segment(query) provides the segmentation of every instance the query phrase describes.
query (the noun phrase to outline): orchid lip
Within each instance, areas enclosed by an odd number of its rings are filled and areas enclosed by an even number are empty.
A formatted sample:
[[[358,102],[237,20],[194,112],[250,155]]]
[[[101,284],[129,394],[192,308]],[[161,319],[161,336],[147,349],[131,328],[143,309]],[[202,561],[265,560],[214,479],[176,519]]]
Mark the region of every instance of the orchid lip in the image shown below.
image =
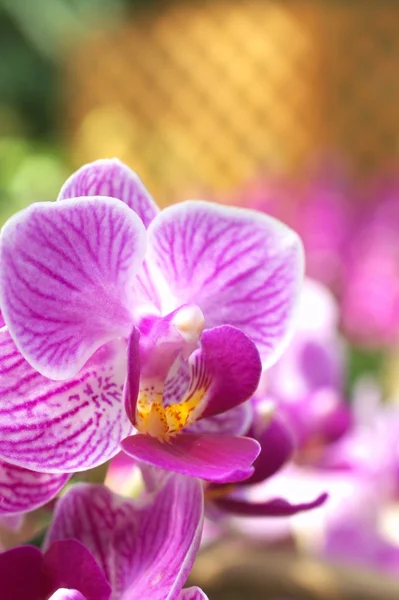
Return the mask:
[[[154,321],[147,335],[142,342],[142,346],[148,354],[150,350],[153,356],[159,355],[159,359],[155,362],[152,356],[146,366],[145,375],[141,377],[135,415],[135,427],[141,433],[147,434],[162,441],[167,441],[188,425],[194,422],[195,418],[198,414],[195,410],[208,390],[211,382],[204,373],[199,387],[199,381],[195,378],[179,402],[164,406],[163,397],[166,378],[178,355],[186,362],[196,348],[205,324],[205,320],[201,309],[195,305],[183,305],[169,316]],[[164,365],[161,369],[160,363]]]

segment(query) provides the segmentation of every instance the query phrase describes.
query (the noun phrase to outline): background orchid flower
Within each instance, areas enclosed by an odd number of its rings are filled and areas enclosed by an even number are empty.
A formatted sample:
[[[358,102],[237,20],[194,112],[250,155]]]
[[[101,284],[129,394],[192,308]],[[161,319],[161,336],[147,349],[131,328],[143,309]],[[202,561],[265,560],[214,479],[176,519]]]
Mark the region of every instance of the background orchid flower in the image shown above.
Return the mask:
[[[271,397],[281,415],[286,419],[295,438],[296,446],[302,451],[317,458],[318,451],[323,445],[335,441],[347,431],[351,423],[351,414],[344,397],[346,347],[338,332],[339,315],[337,304],[329,291],[320,283],[307,279],[303,288],[299,306],[297,329],[289,347],[279,361],[267,374],[263,388],[266,392],[266,401]]]
[[[372,567],[397,575],[399,563],[398,515],[399,481],[399,412],[397,406],[381,406],[381,394],[375,383],[367,379],[357,385],[352,403],[353,417],[351,426],[339,439],[323,446],[316,461],[305,461],[306,455],[299,454],[297,463],[288,464],[269,480],[257,486],[241,486],[246,492],[246,501],[254,503],[263,501],[266,495],[285,497],[294,504],[308,501],[323,488],[328,494],[329,500],[312,511],[299,513],[288,518],[246,518],[231,516],[229,524],[250,538],[271,544],[278,540],[294,540],[300,549],[338,561]]]
[[[249,478],[232,485],[211,483],[206,486],[205,496],[208,505],[212,504],[213,508],[210,512],[211,515],[221,517],[214,511],[215,507],[220,511],[230,514],[254,517],[258,516],[271,517],[286,517],[321,506],[327,498],[327,494],[318,492],[317,497],[309,501],[294,503],[280,497],[271,496],[267,489],[267,481],[282,469],[292,457],[294,452],[294,441],[290,430],[278,416],[269,417],[265,423],[264,415],[257,414],[248,433],[252,437],[260,443],[261,451],[254,463],[254,472]],[[263,498],[259,497],[254,501],[251,497],[251,488],[262,483],[262,488],[265,492]]]
[[[172,475],[165,477],[160,489],[135,502],[121,498],[100,485],[78,484],[72,487],[58,503],[52,524],[45,540],[43,554],[36,548],[27,546],[13,549],[0,555],[0,576],[3,600],[108,600],[167,600],[202,600],[207,598],[199,588],[182,589],[195,558],[201,535],[203,512],[203,496],[200,483],[193,479]]]
[[[46,472],[72,472],[95,466],[114,456],[125,437],[124,449],[140,459],[170,469],[221,481],[246,476],[259,450],[258,443],[243,438],[179,433],[200,418],[215,416],[247,400],[255,390],[260,372],[259,352],[264,368],[273,363],[287,344],[302,276],[303,258],[299,237],[273,219],[252,211],[222,207],[203,202],[186,202],[159,212],[138,177],[117,160],[104,160],[85,166],[65,183],[57,203],[37,203],[13,217],[2,229],[0,253],[0,305],[7,328],[0,330],[1,361],[0,458],[23,467]],[[129,438],[133,423],[141,434]]]

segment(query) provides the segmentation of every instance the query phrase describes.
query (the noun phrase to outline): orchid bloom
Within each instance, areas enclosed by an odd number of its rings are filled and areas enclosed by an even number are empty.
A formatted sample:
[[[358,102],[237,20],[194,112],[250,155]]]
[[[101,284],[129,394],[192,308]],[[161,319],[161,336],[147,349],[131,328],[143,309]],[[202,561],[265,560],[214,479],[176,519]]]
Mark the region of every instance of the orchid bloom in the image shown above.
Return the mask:
[[[167,469],[216,481],[233,481],[251,475],[251,465],[260,450],[256,441],[236,436],[195,433],[196,420],[210,418],[240,405],[252,395],[258,383],[261,368],[272,365],[287,345],[303,271],[303,252],[298,236],[274,219],[253,211],[218,206],[200,201],[190,201],[160,211],[137,176],[118,160],[101,160],[83,167],[64,184],[57,203],[36,203],[11,218],[3,228],[0,241],[0,305],[6,326],[0,329],[0,459],[25,468],[50,473],[69,473],[97,466],[118,453],[121,443],[124,450],[142,461]],[[131,436],[133,424],[139,433]]]
[[[15,548],[0,555],[0,578],[2,586],[2,600],[98,600],[206,600],[206,596],[197,588],[182,589],[194,561],[200,540],[203,516],[203,497],[201,485],[197,480],[177,475],[167,475],[159,489],[136,502],[121,498],[100,485],[80,484],[73,486],[58,502],[53,521],[45,539],[43,553],[38,548],[27,546]]]
[[[295,441],[300,450],[316,455],[323,445],[335,441],[347,431],[351,423],[351,415],[343,396],[345,374],[344,370],[345,348],[338,332],[339,313],[336,303],[330,292],[320,283],[306,279],[299,304],[298,319],[298,326],[292,341],[285,353],[273,368],[267,373],[266,382],[267,401],[269,396],[275,401],[278,409],[287,420],[295,437]]]

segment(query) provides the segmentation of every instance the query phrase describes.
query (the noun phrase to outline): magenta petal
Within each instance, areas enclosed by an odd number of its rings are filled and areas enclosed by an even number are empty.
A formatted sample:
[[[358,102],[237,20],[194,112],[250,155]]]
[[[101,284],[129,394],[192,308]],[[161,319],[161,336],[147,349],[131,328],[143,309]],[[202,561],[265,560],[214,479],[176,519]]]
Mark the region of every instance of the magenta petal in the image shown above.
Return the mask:
[[[127,500],[113,494],[103,486],[84,484],[75,485],[59,502],[47,537],[46,545],[58,539],[73,538],[78,539],[90,549],[110,581],[115,599],[142,600],[153,600],[176,599],[191,569],[200,542],[203,516],[203,494],[201,482],[180,476],[169,475],[155,493],[151,493],[137,501]]]
[[[261,446],[261,451],[254,464],[254,474],[244,482],[244,484],[253,484],[261,482],[270,477],[280,470],[288,460],[292,457],[294,450],[294,442],[291,432],[281,419],[275,416],[267,426],[260,424],[255,424],[249,435],[257,439]]]
[[[132,429],[123,405],[122,391],[126,372],[126,344],[121,340],[110,343],[100,349],[73,380],[66,382],[53,381],[45,378],[32,369],[17,350],[6,329],[1,329],[0,334],[0,458],[6,461],[36,471],[63,473],[84,470],[106,462],[119,451],[120,440],[130,434]]]
[[[0,515],[11,515],[30,511],[43,505],[56,496],[58,492],[62,489],[70,477],[68,474],[59,475],[34,472],[0,461]]]
[[[139,434],[126,438],[121,445],[125,452],[138,460],[164,469],[207,480],[222,483],[239,481],[251,475],[253,471],[252,464],[258,455],[260,450],[259,443],[250,438],[218,435],[198,435],[182,433],[178,435],[169,443],[163,443],[150,436]]]
[[[206,595],[200,588],[196,587],[191,587],[185,589],[181,591],[178,597],[178,600],[208,600],[208,597]]]
[[[229,323],[243,331],[257,344],[265,367],[274,363],[287,344],[303,275],[303,251],[299,237],[292,231],[274,219],[254,211],[228,207],[199,201],[190,201],[166,208],[154,220],[148,229],[149,241],[147,260],[154,274],[154,282],[162,276],[171,292],[162,296],[164,312],[168,312],[179,305],[187,303],[197,304],[204,313],[207,328]]]
[[[11,549],[1,554],[0,555],[1,600],[19,600],[40,599],[40,587],[42,560],[42,555],[39,549],[32,546],[24,546]]]
[[[72,591],[78,590],[86,600],[108,600],[112,592],[102,570],[90,551],[82,543],[73,539],[55,541],[45,553],[43,558],[42,589],[42,597],[46,598],[60,588],[66,588]],[[68,596],[61,596],[61,598],[68,598]]]
[[[85,165],[68,178],[62,188],[57,200],[90,196],[103,196],[116,198],[128,205],[141,219],[147,228],[159,210],[157,206],[137,174],[118,159],[112,159],[101,159]]]
[[[261,502],[255,503],[237,499],[227,496],[214,500],[218,507],[227,512],[243,516],[259,516],[282,517],[286,517],[290,516],[319,507],[327,500],[329,494],[323,493],[313,501],[305,503],[293,504],[286,500],[281,498],[272,499],[262,503]]]
[[[0,299],[3,316],[16,345],[26,360],[44,376],[54,379],[67,379],[75,375],[98,347],[115,338],[128,336],[132,327],[133,309],[131,305],[133,280],[141,265],[145,251],[146,236],[142,221],[122,203],[110,198],[92,198],[69,200],[59,203],[42,203],[34,204],[11,218],[2,229],[0,241]]]
[[[224,412],[248,400],[254,393],[258,385],[262,369],[259,354],[253,342],[242,332],[232,326],[221,326],[204,332],[201,337],[201,347],[190,358],[191,375],[190,390],[206,388],[209,381],[209,386],[199,408],[199,414],[200,418],[213,416]]]

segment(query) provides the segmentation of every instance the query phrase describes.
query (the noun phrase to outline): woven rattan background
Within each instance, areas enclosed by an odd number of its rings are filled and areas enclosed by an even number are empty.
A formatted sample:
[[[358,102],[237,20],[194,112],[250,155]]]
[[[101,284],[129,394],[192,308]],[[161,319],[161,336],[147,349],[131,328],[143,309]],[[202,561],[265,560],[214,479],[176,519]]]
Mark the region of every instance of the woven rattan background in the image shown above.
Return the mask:
[[[132,14],[130,22],[94,34],[69,58],[66,73],[64,122],[76,162],[87,161],[100,156],[117,155],[136,169],[160,201],[167,202],[211,189],[223,193],[262,170],[296,173],[325,150],[338,150],[351,162],[358,175],[378,169],[397,158],[399,131],[399,2],[375,1],[233,0],[187,1],[160,3],[150,10]]]

